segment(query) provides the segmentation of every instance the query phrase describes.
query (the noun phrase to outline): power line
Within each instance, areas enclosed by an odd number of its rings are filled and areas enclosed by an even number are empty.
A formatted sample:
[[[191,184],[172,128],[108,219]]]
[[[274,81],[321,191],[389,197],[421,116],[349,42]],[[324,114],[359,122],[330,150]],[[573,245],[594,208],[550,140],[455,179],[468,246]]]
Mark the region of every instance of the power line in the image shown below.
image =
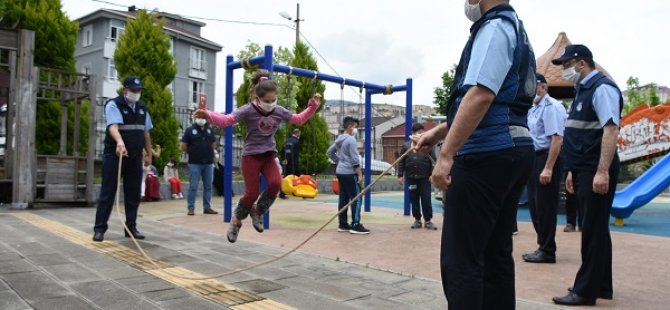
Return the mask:
[[[113,6],[122,7],[126,8],[129,7],[129,6],[112,2],[100,0],[92,0],[90,1],[96,2],[108,4]]]

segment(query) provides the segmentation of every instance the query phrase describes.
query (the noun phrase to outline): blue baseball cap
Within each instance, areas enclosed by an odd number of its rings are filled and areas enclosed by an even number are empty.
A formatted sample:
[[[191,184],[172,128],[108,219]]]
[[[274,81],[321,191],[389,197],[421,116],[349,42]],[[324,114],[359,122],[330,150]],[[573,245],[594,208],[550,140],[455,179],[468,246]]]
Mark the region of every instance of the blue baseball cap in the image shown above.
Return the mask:
[[[538,83],[547,84],[547,80],[546,79],[543,75],[538,73],[537,75],[536,73],[536,78]]]
[[[571,59],[578,58],[592,59],[593,55],[587,47],[583,45],[568,45],[565,50],[562,56],[556,59],[552,60],[553,65],[561,65],[565,62]]]
[[[139,78],[135,76],[130,76],[126,78],[123,83],[123,87],[133,89],[135,90],[143,88],[141,82]]]

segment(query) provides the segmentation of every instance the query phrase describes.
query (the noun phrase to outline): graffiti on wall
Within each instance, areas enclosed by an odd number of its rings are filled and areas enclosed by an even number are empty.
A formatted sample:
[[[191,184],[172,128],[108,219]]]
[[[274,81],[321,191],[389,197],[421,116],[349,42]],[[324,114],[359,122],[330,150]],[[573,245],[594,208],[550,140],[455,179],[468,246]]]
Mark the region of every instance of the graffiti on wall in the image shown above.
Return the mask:
[[[618,153],[622,162],[634,160],[643,157],[647,157],[660,156],[670,151],[670,103],[665,103],[667,104],[651,107],[645,104],[636,108],[623,117],[621,121],[621,127],[618,142]]]

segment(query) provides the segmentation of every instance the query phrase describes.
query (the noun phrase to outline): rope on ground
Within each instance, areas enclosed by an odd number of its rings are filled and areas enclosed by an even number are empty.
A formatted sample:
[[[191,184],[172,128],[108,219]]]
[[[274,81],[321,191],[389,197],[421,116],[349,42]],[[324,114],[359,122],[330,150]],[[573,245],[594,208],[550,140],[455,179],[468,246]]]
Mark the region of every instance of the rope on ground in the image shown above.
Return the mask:
[[[122,157],[120,157],[118,170],[118,174],[115,205],[118,218],[134,244],[138,250],[157,270],[161,270],[166,273],[174,277],[189,280],[206,280],[219,278],[229,276],[275,262],[280,260],[295,252],[311,240],[331,223],[340,214],[347,211],[350,206],[355,203],[369,190],[386,174],[403,159],[415,150],[411,148],[395,160],[395,162],[378,176],[347,204],[343,207],[326,222],[303,241],[299,244],[283,254],[239,269],[210,276],[200,277],[190,277],[175,273],[170,270],[160,266],[145,252],[121,217],[119,198],[122,161]]]

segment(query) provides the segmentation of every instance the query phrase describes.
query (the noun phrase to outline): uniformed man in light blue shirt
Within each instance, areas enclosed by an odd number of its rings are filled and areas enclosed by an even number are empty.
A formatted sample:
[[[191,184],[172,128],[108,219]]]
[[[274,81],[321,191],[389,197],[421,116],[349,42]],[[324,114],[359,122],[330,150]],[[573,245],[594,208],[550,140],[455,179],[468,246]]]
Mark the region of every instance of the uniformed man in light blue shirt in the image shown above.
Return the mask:
[[[535,160],[534,169],[528,183],[528,204],[533,225],[537,235],[538,248],[535,252],[522,255],[524,261],[534,263],[556,263],[556,244],[555,239],[559,194],[559,186],[562,173],[562,165],[559,155],[562,147],[566,118],[566,111],[562,103],[549,96],[547,81],[543,75],[537,74],[537,92],[533,106],[528,113],[528,124],[535,151]]]

